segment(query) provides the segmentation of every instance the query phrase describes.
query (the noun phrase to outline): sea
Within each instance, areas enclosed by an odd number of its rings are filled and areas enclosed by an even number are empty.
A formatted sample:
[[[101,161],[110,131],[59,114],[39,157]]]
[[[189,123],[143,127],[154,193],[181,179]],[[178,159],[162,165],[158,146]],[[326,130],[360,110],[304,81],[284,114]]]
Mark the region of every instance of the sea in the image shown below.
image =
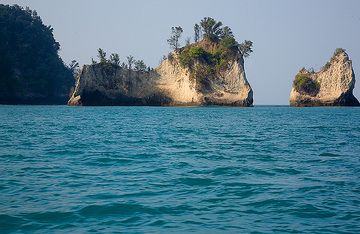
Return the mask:
[[[293,108],[286,106],[257,106],[250,108],[224,107],[79,107],[57,106],[12,106],[2,105],[0,109],[0,233],[360,233],[360,108],[338,107]]]

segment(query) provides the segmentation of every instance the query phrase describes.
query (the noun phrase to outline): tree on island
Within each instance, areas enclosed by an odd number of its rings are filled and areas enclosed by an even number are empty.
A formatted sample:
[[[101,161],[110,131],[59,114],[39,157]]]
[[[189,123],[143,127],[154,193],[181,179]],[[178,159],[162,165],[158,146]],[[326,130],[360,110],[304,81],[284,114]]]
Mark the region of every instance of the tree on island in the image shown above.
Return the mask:
[[[37,13],[29,8],[25,9],[17,5],[12,6],[0,4],[0,103],[9,104],[65,104],[67,100],[69,91],[74,82],[71,68],[65,65],[58,53],[60,45],[54,38],[53,27],[44,25],[40,17]]]
[[[126,57],[127,59],[128,65],[128,69],[131,70],[133,65],[135,61],[134,57],[131,55],[130,55]]]
[[[142,60],[137,60],[133,57],[135,56],[130,55],[126,57],[127,61],[127,63],[123,62],[121,64],[119,54],[115,53],[112,53],[109,58],[110,59],[107,59],[106,54],[107,54],[103,49],[99,48],[98,51],[98,55],[97,55],[100,61],[101,62],[98,62],[93,59],[92,60],[92,65],[97,65],[97,64],[101,65],[101,68],[105,73],[110,74],[114,74],[116,68],[126,69],[130,71],[129,72],[133,71],[142,72],[151,71],[152,69],[146,65],[144,61]],[[74,65],[78,65],[75,60],[69,65],[71,69]]]
[[[74,77],[78,74],[79,70],[79,63],[75,60],[71,60],[73,61],[69,64],[68,68],[69,67]]]
[[[231,27],[226,26],[222,28],[221,37],[222,39],[227,37],[231,37],[233,38],[234,36],[231,29],[229,28]]]
[[[226,26],[223,26],[222,22],[217,21],[210,17],[206,17],[201,20],[200,24],[195,24],[194,29],[194,37],[195,43],[191,44],[187,43],[184,47],[176,51],[179,55],[180,66],[187,68],[192,68],[196,73],[202,77],[205,77],[212,72],[218,72],[227,68],[229,61],[236,59],[239,54],[243,57],[248,57],[252,51],[253,42],[246,40],[240,45],[236,40],[230,27]],[[201,30],[202,32],[203,39],[199,42]],[[171,54],[169,54],[168,59],[172,58]]]
[[[120,66],[120,59],[119,54],[115,53],[112,53],[110,56],[110,61],[113,65],[118,66]]]
[[[239,50],[244,57],[248,57],[250,54],[251,53],[253,52],[252,48],[253,42],[248,40],[245,40],[244,42],[239,45]]]
[[[143,60],[137,60],[136,62],[135,60],[134,66],[134,70],[137,71],[145,72],[147,68],[147,67]]]
[[[98,57],[100,61],[100,63],[105,64],[103,63],[107,63],[106,54],[106,53],[103,49],[99,48],[98,51]]]
[[[200,39],[200,31],[201,29],[199,25],[197,24],[195,24],[194,27],[194,40],[196,44]]]
[[[182,27],[178,26],[179,27],[172,27],[171,29],[172,31],[171,36],[167,41],[172,49],[176,50],[180,47],[179,40],[180,39],[183,32],[183,31]]]
[[[222,22],[218,22],[212,18],[210,17],[206,17],[202,20],[201,20],[200,24],[203,31],[203,34],[204,38],[210,39],[212,41],[218,41],[220,38],[223,32],[222,28]]]

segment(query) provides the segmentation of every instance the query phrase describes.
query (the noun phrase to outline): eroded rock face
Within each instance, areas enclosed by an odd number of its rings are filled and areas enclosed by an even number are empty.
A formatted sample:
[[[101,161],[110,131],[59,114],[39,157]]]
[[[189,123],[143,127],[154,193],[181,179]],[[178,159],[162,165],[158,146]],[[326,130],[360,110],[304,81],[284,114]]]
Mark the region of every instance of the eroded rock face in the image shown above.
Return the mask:
[[[302,69],[297,76],[302,76],[308,78],[310,78],[315,88],[301,89],[295,85],[296,81],[295,81],[290,94],[290,105],[293,106],[359,106],[359,101],[353,96],[353,91],[355,84],[355,76],[352,67],[352,62],[344,50],[338,50],[328,63],[318,72],[312,72]],[[303,90],[312,90],[307,92]]]
[[[137,72],[127,69],[123,69],[116,66],[110,66],[102,64],[97,64],[93,65],[85,65],[82,70],[77,79],[74,91],[67,105],[101,106],[122,105],[162,105],[169,104],[171,100],[154,86],[156,80],[158,80],[159,76],[156,72],[152,71],[146,72]]]
[[[185,68],[180,65],[177,53],[172,53],[171,59],[169,58],[163,61],[155,70],[149,71],[135,71],[113,66],[107,66],[106,70],[103,64],[88,65],[84,66],[77,80],[75,89],[68,103],[70,105],[174,105],[222,105],[245,106],[252,106],[253,100],[253,92],[246,78],[242,56],[239,56],[229,62],[227,68],[220,73],[205,79],[206,85],[202,84],[189,68]]]

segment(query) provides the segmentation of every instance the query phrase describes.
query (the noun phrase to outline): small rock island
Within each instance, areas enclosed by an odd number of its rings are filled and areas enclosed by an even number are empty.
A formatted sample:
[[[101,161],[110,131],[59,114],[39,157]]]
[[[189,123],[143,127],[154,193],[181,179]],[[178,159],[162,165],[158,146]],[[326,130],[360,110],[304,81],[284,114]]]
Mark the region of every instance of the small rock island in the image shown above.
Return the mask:
[[[207,17],[201,21],[200,25],[195,24],[194,29],[195,34],[193,44],[188,39],[185,47],[179,47],[179,39],[183,30],[179,27],[172,27],[172,35],[168,41],[174,50],[154,69],[148,68],[141,61],[134,66],[133,58],[128,58],[128,63],[119,64],[118,59],[106,59],[101,50],[100,62],[93,61],[93,65],[85,65],[80,72],[76,80],[76,85],[67,105],[82,105],[86,106],[99,105],[154,105],[158,106],[201,105],[218,105],[241,106],[247,107],[253,105],[253,91],[245,76],[244,59],[251,53],[252,41],[246,41],[239,44],[234,37],[229,27],[225,26],[211,18]]]
[[[352,66],[352,62],[344,49],[338,47],[330,60],[323,66],[319,72],[309,71],[304,68],[299,71],[294,80],[290,96],[290,106],[302,107],[309,106],[360,106],[359,102],[353,94],[353,90],[355,85],[355,75]]]

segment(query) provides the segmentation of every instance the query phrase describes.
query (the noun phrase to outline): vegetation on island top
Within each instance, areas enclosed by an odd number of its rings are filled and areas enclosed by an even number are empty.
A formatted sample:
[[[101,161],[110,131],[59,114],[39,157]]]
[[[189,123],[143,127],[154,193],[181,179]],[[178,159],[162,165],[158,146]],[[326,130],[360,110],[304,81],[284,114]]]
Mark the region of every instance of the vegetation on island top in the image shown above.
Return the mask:
[[[310,73],[305,72],[305,69],[303,69],[296,75],[293,85],[296,91],[302,94],[306,94],[312,96],[316,96],[318,93],[320,89],[320,83],[315,80],[314,80],[310,77]]]
[[[230,61],[236,59],[236,56],[248,57],[252,51],[252,42],[247,40],[240,44],[236,40],[231,29],[227,26],[223,26],[222,22],[214,20],[213,18],[205,17],[200,23],[194,25],[194,44],[187,43],[184,47],[180,48],[179,40],[181,37],[183,30],[180,26],[176,27],[172,27],[172,33],[168,42],[170,46],[178,55],[180,65],[185,68],[190,68],[193,77],[195,77],[200,81],[228,68]],[[174,59],[171,52],[168,57],[170,59]]]
[[[240,52],[243,57],[248,57],[252,51],[253,42],[245,40],[243,43],[239,44],[235,39],[233,34],[231,30],[228,26],[223,26],[222,22],[214,20],[214,19],[209,17],[205,17],[199,24],[195,24],[194,29],[194,44],[186,43],[185,47],[202,46],[197,44],[201,39],[210,42],[214,45],[220,45],[224,51],[216,51],[219,52],[225,52],[225,50],[229,50],[233,52]],[[175,27],[172,27],[172,32],[170,38],[167,40],[171,48],[177,51],[180,47],[179,39],[182,37],[183,29],[179,26]],[[206,51],[214,55],[215,51]]]
[[[315,73],[314,69],[312,68],[308,70],[304,68],[302,68],[296,76],[293,82],[293,86],[298,93],[305,94],[312,96],[316,96],[320,90],[320,86],[319,82],[311,78],[311,75]],[[336,57],[340,54],[345,52],[346,50],[342,48],[336,48],[331,58],[321,69],[321,71],[325,71],[330,68],[332,63]]]
[[[340,54],[343,53],[347,52],[346,51],[345,49],[341,48],[336,48],[336,50],[334,52],[333,57],[335,57]]]
[[[25,100],[26,96],[51,100],[59,96],[65,96],[73,83],[73,76],[79,73],[79,63],[74,60],[68,65],[64,64],[58,54],[60,47],[59,43],[54,39],[52,26],[45,26],[35,10],[25,9],[17,5],[10,6],[0,4],[0,54],[0,103],[21,101],[30,102]],[[213,76],[226,69],[237,56],[247,57],[252,53],[253,42],[246,40],[242,43],[237,42],[231,29],[210,17],[206,17],[194,25],[193,43],[187,37],[185,46],[181,47],[182,27],[171,27],[171,36],[167,41],[176,54],[182,67],[189,68],[192,76],[197,78],[200,82],[206,78]],[[99,64],[106,73],[112,72],[119,68],[139,72],[148,72],[154,69],[147,66],[143,60],[137,60],[132,55],[127,56],[125,61],[121,62],[119,54],[113,53],[108,57],[104,49],[98,48],[98,61],[92,60],[92,64]],[[301,71],[296,75],[293,85],[298,92],[314,96],[319,92],[320,84],[311,78],[311,71]],[[337,48],[330,61],[325,64],[322,70],[326,70],[331,66],[331,62],[340,54],[346,51],[342,48]],[[167,58],[174,59],[171,52]]]
[[[112,74],[114,73],[116,69],[120,68],[122,69],[126,69],[130,71],[143,72],[148,72],[154,69],[151,69],[153,68],[147,66],[143,60],[137,60],[131,55],[130,55],[126,57],[126,61],[122,62],[121,62],[119,54],[115,53],[110,54],[109,58],[107,58],[107,54],[103,49],[99,48],[97,58],[98,56],[99,61],[92,59],[92,64],[94,65],[99,64],[103,70],[106,74]]]
[[[341,48],[336,48],[334,52],[332,57],[331,57],[330,61],[329,61],[323,66],[321,70],[324,71],[325,71],[330,68],[331,64],[331,63],[335,58],[337,56],[342,53],[345,53],[346,51],[345,49]]]
[[[182,27],[178,26],[171,28],[171,36],[167,41],[171,48],[179,54],[179,61],[181,66],[185,68],[191,68],[193,77],[198,77],[201,81],[201,78],[205,77],[227,68],[229,61],[239,54],[244,57],[248,57],[252,51],[252,41],[245,41],[240,44],[237,42],[230,28],[215,20],[209,17],[205,17],[200,23],[194,25],[194,42],[192,45],[189,38],[186,39],[186,44],[183,48],[180,41],[183,31]],[[146,65],[143,60],[137,60],[132,56],[127,56],[125,62],[121,62],[118,54],[112,53],[108,59],[107,54],[103,49],[99,48],[97,58],[98,56],[99,61],[92,60],[92,65],[99,64],[107,74],[112,74],[115,70],[117,68],[127,69],[135,71],[144,72],[154,70]],[[164,57],[163,60],[167,58],[171,60],[174,59],[171,52],[168,57]]]
[[[0,4],[0,103],[65,103],[67,98],[68,92],[74,81],[72,72],[74,67],[66,66],[58,54],[60,47],[59,43],[54,38],[52,26],[45,26],[35,10],[33,11],[28,8],[23,8],[17,5],[10,6]]]

